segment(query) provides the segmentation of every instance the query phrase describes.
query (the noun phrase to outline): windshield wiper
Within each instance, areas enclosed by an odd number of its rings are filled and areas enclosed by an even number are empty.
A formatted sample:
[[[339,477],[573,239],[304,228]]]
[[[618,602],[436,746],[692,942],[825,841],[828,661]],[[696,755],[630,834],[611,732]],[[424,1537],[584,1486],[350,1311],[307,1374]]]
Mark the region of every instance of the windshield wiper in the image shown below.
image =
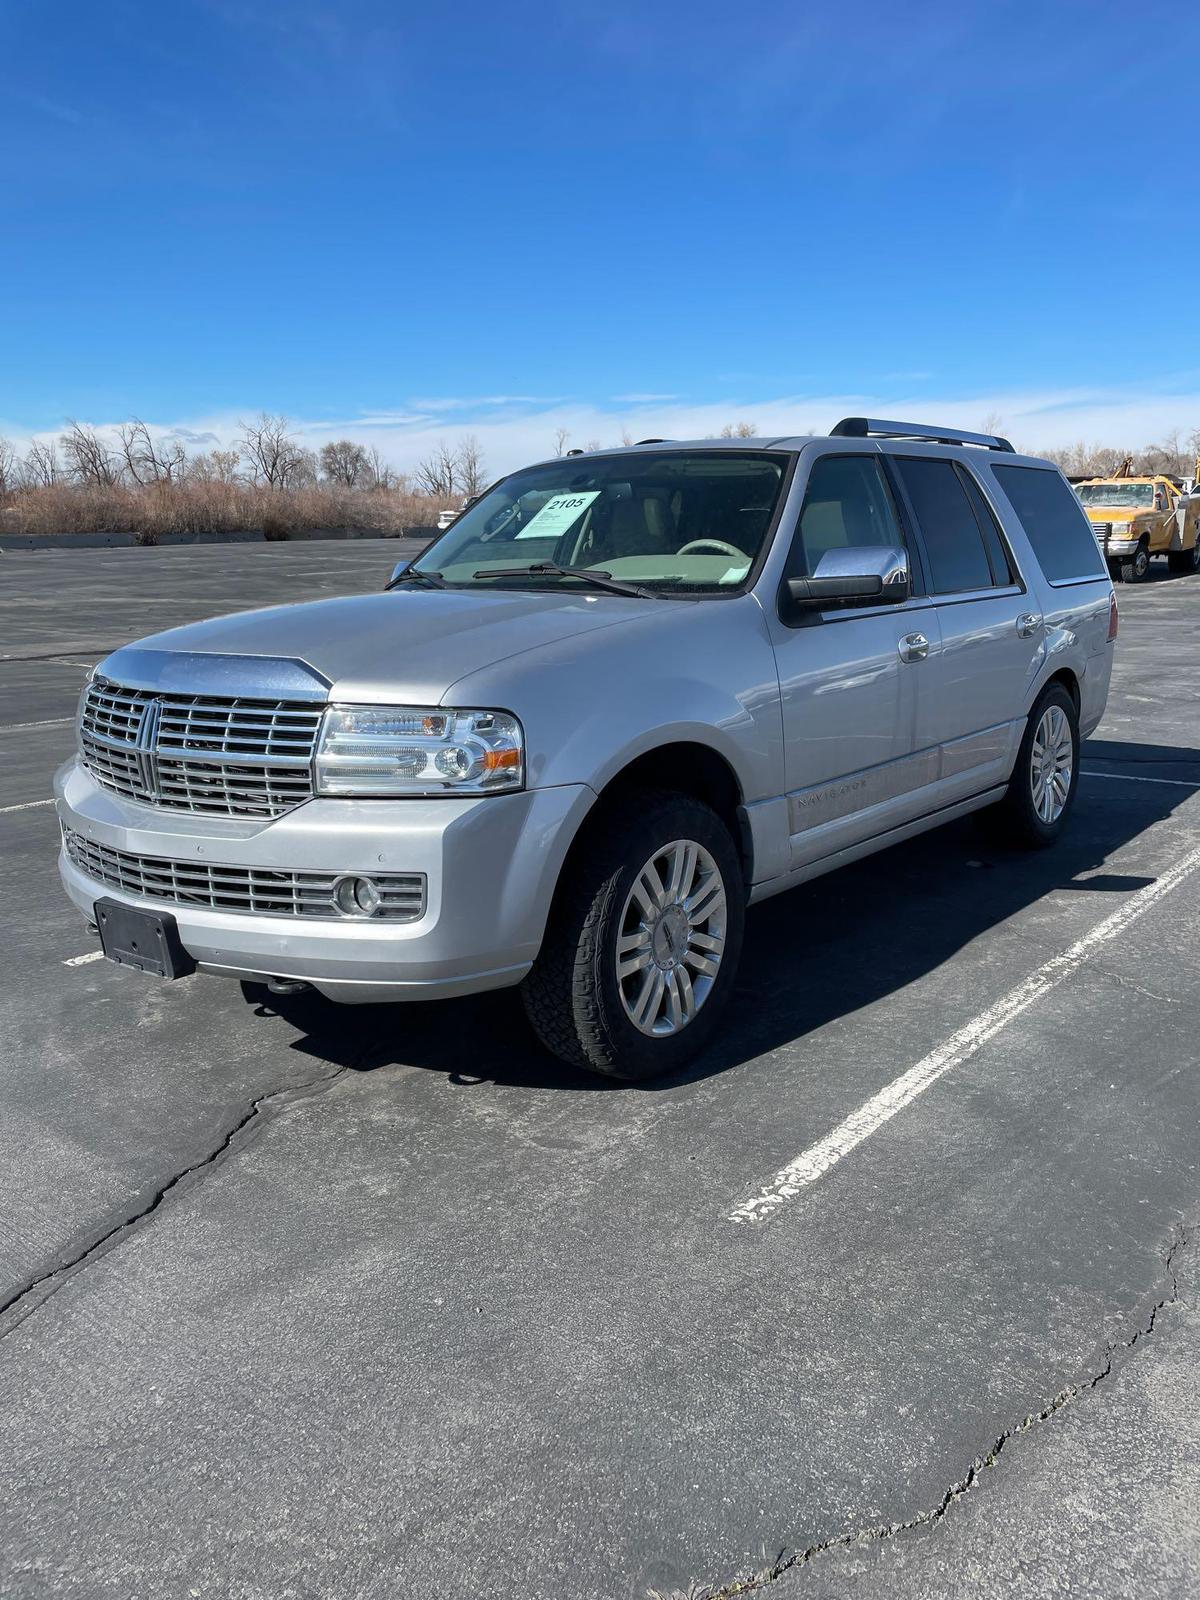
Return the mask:
[[[385,591],[390,590],[402,583],[410,581],[422,581],[435,588],[442,589],[447,587],[443,575],[439,572],[414,568],[410,567],[392,577],[384,587]]]
[[[545,575],[577,578],[595,587],[614,593],[641,598],[654,598],[652,591],[641,586],[614,579],[608,571],[570,566],[563,566],[556,563],[543,561],[526,566],[497,569],[480,569],[473,574],[475,579],[497,579]]]

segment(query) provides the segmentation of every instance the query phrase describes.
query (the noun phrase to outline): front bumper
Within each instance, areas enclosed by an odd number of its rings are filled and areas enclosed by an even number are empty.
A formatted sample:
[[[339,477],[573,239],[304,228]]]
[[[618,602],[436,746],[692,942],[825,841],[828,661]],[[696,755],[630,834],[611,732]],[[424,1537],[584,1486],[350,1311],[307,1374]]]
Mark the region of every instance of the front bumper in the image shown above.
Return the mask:
[[[69,897],[89,919],[100,897],[173,913],[182,944],[201,969],[246,979],[285,977],[304,980],[330,999],[353,1002],[447,997],[515,984],[527,973],[538,951],[562,860],[595,795],[585,786],[564,786],[489,797],[391,801],[318,798],[270,821],[228,819],[150,807],[107,791],[74,759],[55,775],[56,804],[62,826],[113,849],[186,861],[282,870],[424,873],[428,884],[424,913],[415,921],[389,923],[366,919],[312,918],[218,910],[128,894],[85,875],[62,851],[58,867]]]
[[[1105,542],[1105,553],[1109,558],[1125,557],[1134,554],[1138,548],[1139,540],[1135,538],[1109,536]]]

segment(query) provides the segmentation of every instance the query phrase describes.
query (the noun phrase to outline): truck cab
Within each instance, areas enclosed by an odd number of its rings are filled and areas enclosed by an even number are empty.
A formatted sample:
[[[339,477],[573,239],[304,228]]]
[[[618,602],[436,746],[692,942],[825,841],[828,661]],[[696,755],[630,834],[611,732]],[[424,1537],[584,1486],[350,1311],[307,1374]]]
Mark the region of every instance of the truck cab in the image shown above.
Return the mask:
[[[1152,557],[1165,556],[1172,574],[1183,575],[1200,570],[1200,497],[1183,493],[1177,483],[1163,474],[1089,479],[1077,484],[1075,488],[1114,576],[1125,582],[1141,582],[1148,577]]]

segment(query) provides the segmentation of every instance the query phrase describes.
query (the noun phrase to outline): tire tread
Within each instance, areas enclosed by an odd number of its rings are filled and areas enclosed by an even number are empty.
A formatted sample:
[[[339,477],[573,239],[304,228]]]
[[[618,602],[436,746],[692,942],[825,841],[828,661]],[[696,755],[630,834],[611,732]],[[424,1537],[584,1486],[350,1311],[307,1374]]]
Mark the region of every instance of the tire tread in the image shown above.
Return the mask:
[[[624,829],[612,809],[596,818],[559,886],[539,956],[520,988],[526,1015],[537,1037],[548,1050],[573,1065],[619,1079],[640,1076],[621,1064],[621,1045],[607,1024],[602,1005],[603,939],[623,874],[629,863],[629,834],[635,829],[648,834],[660,823],[676,825],[681,805],[699,809],[725,831],[714,811],[690,795],[655,788],[628,795],[626,808],[637,821]],[[726,884],[730,900],[740,884]]]

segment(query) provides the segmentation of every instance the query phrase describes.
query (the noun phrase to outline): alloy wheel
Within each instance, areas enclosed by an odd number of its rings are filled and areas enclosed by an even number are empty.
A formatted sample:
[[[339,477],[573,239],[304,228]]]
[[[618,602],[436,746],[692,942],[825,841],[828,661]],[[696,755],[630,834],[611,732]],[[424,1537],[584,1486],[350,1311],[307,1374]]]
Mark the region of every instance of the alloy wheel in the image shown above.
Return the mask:
[[[1051,704],[1043,713],[1038,723],[1030,754],[1030,778],[1034,810],[1043,823],[1054,824],[1062,814],[1070,794],[1073,772],[1074,750],[1070,724],[1063,707]]]
[[[622,1006],[638,1031],[656,1038],[676,1034],[692,1021],[711,992],[724,954],[727,912],[725,886],[719,869],[711,853],[693,840],[676,840],[658,849],[640,869],[627,896],[617,931],[616,973]]]

